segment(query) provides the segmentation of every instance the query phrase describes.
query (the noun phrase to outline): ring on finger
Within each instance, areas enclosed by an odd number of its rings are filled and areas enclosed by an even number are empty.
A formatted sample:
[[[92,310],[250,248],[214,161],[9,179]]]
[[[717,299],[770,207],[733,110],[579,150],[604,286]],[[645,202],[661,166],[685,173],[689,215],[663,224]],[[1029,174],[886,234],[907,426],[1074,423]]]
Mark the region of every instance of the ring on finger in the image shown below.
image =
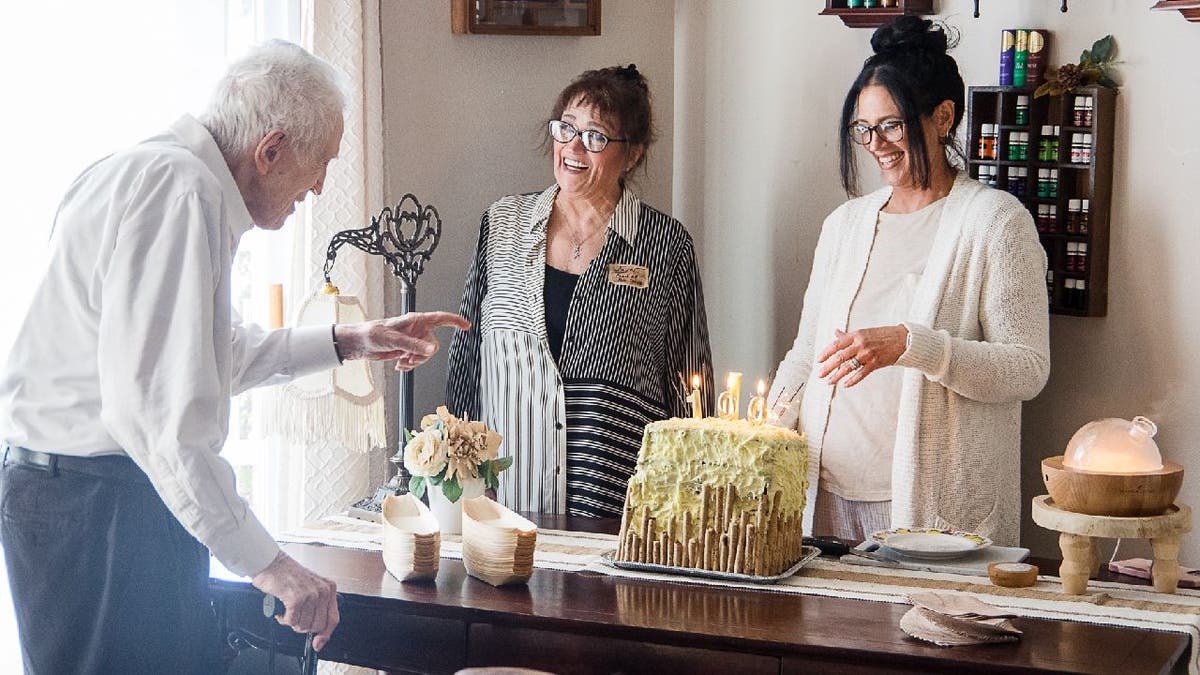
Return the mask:
[[[856,371],[862,368],[863,364],[855,357],[851,357],[847,362],[849,365],[852,371]]]

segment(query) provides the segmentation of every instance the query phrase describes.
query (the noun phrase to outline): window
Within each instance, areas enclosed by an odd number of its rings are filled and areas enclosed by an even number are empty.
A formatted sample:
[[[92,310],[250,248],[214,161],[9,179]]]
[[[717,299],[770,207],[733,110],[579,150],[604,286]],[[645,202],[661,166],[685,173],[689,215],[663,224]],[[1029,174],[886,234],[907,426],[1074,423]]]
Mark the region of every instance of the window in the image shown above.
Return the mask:
[[[122,0],[118,2],[8,3],[0,29],[0,61],[7,64],[4,105],[0,107],[0,120],[5,130],[5,157],[0,166],[0,185],[3,189],[4,221],[0,229],[0,364],[5,363],[18,327],[43,271],[56,205],[74,177],[96,159],[165,129],[183,112],[199,112],[228,60],[263,39],[277,37],[300,42],[301,0]],[[266,278],[286,279],[290,243],[257,231],[244,238],[241,249],[255,260],[253,265],[239,260],[239,269],[253,268],[254,273],[240,276],[263,290]],[[0,574],[0,672],[20,672],[20,656],[6,579]],[[252,305],[234,308],[253,312]],[[245,298],[254,294],[234,291]]]

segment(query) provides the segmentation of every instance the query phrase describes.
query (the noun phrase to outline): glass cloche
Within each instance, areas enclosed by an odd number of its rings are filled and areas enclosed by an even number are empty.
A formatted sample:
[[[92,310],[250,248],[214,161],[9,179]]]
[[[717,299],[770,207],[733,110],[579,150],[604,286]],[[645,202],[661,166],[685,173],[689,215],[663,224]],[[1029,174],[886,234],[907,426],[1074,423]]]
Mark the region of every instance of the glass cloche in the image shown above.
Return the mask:
[[[1090,422],[1079,429],[1069,441],[1063,459],[1064,467],[1085,472],[1127,474],[1160,471],[1163,467],[1161,454],[1153,437],[1157,431],[1157,425],[1146,417],[1138,416],[1130,420],[1118,418],[1106,418]]]

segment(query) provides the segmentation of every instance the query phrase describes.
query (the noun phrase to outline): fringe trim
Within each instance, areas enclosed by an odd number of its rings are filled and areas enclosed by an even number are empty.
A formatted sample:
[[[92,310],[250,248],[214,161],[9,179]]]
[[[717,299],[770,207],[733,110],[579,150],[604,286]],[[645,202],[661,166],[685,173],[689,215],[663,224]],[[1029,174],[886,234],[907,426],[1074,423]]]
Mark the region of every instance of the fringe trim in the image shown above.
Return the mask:
[[[283,388],[272,392],[267,402],[263,425],[264,433],[280,435],[291,443],[329,445],[364,453],[387,447],[383,396],[374,397],[374,401],[365,406],[334,394],[311,398],[300,398]]]

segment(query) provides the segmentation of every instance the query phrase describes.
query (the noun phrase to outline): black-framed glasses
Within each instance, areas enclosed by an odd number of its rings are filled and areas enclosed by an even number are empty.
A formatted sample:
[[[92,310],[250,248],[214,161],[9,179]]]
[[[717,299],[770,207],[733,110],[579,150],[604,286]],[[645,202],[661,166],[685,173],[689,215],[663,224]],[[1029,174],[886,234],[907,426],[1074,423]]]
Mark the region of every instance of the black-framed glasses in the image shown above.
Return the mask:
[[[848,129],[852,140],[864,146],[868,145],[872,142],[873,136],[877,131],[884,141],[894,143],[903,139],[905,122],[899,119],[886,119],[874,125],[867,125],[863,123],[855,123],[850,125]]]
[[[594,130],[585,130],[581,131],[569,123],[561,120],[550,120],[549,125],[549,132],[554,141],[565,144],[569,142],[577,136],[579,136],[584,147],[589,152],[598,153],[604,150],[609,142],[627,142],[629,139],[619,138],[611,138],[601,132]]]

